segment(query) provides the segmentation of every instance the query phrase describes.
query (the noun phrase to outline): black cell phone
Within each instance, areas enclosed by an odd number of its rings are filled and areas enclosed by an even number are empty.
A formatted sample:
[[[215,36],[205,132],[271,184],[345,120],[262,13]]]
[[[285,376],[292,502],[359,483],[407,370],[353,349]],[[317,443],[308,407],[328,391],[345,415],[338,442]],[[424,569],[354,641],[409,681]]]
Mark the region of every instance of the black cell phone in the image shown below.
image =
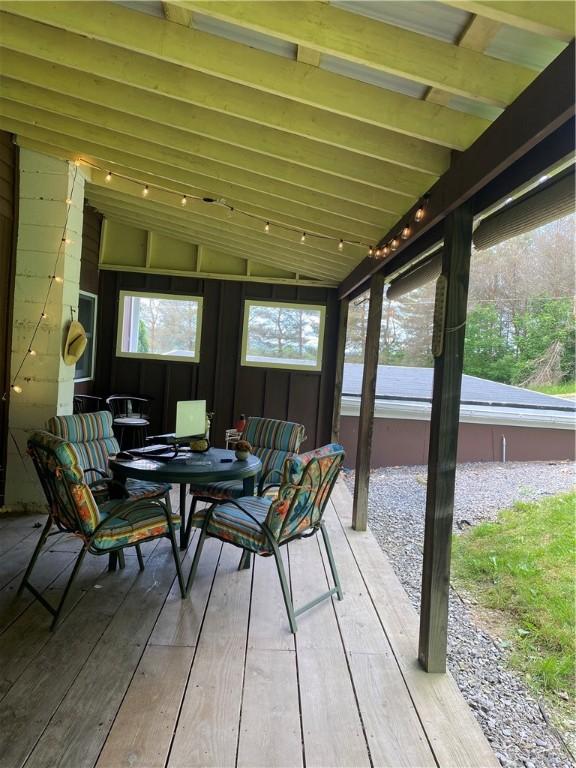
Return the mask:
[[[234,460],[230,458],[223,458],[219,461],[222,463],[230,463]]]

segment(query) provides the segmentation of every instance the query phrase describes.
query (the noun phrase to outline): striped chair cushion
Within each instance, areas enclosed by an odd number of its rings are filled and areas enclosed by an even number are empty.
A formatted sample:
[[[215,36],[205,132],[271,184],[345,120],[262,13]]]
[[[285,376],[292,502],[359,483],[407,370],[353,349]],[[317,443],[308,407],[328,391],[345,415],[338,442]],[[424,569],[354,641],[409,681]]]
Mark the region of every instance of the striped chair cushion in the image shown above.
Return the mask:
[[[208,497],[212,499],[224,499],[239,498],[243,493],[243,481],[231,480],[229,481],[222,481],[208,485],[202,486],[190,486],[190,492],[192,495]]]
[[[57,497],[58,507],[53,513],[62,521],[65,526],[73,530],[77,529],[76,519],[79,518],[82,534],[91,535],[100,521],[99,510],[91,491],[84,482],[83,472],[74,446],[69,442],[48,432],[38,431],[31,435],[28,442],[29,449],[33,450],[41,463],[43,471],[49,474],[53,481],[52,486]]]
[[[303,425],[286,421],[256,417],[248,417],[242,438],[250,443],[253,447],[281,450],[287,452],[297,453],[305,437],[305,429]]]
[[[59,416],[54,416],[47,421],[47,430],[52,433],[73,443],[84,443],[104,439],[113,439],[116,446],[112,453],[118,452],[119,448],[112,429],[112,414],[108,411],[99,411],[99,412]]]
[[[221,504],[215,508],[207,530],[208,534],[254,552],[262,554],[268,552],[266,537],[255,522],[241,510],[233,504]],[[243,507],[261,523],[265,522],[271,503],[270,498],[250,497],[240,497],[237,502]],[[199,527],[203,524],[207,510],[198,510],[192,518],[193,524]]]
[[[124,512],[118,510],[126,502],[122,500],[110,500],[101,505],[100,509],[101,515],[104,521],[93,540],[93,547],[100,550],[105,550],[134,544],[149,538],[168,534],[168,525],[165,516],[157,505],[144,506]],[[172,519],[175,529],[180,527],[180,517],[173,514]]]
[[[103,478],[99,473],[87,471],[92,467],[99,470],[110,477],[109,464],[109,457],[119,452],[120,448],[117,440],[114,436],[112,425],[112,414],[108,411],[52,417],[47,423],[48,431],[72,443],[78,456],[80,465],[85,473],[85,481],[90,484]],[[170,485],[129,479],[125,484],[130,498],[148,498],[165,495],[172,489]],[[97,501],[100,504],[108,498],[108,486],[104,483],[91,489]]]

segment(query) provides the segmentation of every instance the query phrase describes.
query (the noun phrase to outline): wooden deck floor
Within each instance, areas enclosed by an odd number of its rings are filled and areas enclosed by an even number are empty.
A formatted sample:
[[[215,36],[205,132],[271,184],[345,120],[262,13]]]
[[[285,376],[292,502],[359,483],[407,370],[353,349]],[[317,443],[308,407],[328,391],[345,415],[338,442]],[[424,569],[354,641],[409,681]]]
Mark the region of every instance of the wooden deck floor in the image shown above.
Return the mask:
[[[289,632],[272,559],[258,558],[252,571],[236,571],[240,551],[212,540],[207,543],[191,597],[183,602],[177,593],[168,542],[146,545],[146,571],[139,573],[135,557],[127,557],[127,569],[109,574],[103,558],[88,557],[69,604],[72,610],[55,633],[48,632],[49,614],[29,596],[15,597],[18,581],[39,534],[30,517],[0,519],[0,767],[9,768],[48,766],[115,768],[176,768],[240,766],[498,766],[497,761],[450,675],[426,675],[416,662],[417,615],[372,534],[350,530],[351,500],[342,483],[335,490],[327,521],[345,594],[343,602],[328,601],[300,617],[296,639]],[[318,537],[290,545],[286,558],[296,605],[326,587],[326,559]],[[51,550],[38,561],[34,581],[54,600],[69,573],[77,545],[71,537],[52,538]],[[190,563],[190,550],[185,559],[186,573]]]

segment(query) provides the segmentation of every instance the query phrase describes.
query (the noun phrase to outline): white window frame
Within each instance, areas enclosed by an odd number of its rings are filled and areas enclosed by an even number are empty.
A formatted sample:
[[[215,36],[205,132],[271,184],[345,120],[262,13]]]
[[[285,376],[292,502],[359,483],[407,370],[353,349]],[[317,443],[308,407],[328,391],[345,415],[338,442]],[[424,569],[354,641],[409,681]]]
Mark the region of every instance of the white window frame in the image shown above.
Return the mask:
[[[143,291],[121,290],[119,294],[119,301],[117,325],[116,356],[125,358],[146,359],[175,362],[198,363],[200,359],[203,313],[203,297],[178,294],[168,294],[151,291]],[[196,335],[196,341],[194,355],[170,355],[154,353],[128,352],[122,350],[122,343],[125,301],[125,297],[164,299],[178,301],[195,301],[198,305]]]
[[[303,302],[295,302],[273,301],[253,299],[245,299],[244,304],[244,311],[241,356],[241,366],[316,372],[321,372],[323,363],[324,338],[326,311],[326,305],[318,304],[310,304]],[[318,336],[318,348],[316,364],[312,365],[293,363],[247,360],[248,338],[248,327],[250,310],[252,306],[319,311],[320,315],[320,322]]]
[[[80,290],[78,295],[90,298],[93,302],[93,327],[90,329],[84,329],[89,338],[91,334],[92,342],[91,359],[89,369],[89,375],[85,377],[79,378],[74,377],[74,383],[86,382],[94,380],[97,338],[96,329],[97,325],[98,295],[87,291]]]

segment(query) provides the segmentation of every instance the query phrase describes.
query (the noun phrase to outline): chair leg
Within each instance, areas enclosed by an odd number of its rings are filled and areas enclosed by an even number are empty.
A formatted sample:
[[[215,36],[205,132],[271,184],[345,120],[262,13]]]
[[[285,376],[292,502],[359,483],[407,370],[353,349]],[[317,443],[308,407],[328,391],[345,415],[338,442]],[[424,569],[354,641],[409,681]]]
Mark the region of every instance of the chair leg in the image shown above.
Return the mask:
[[[186,585],[186,595],[188,595],[191,589],[197,570],[199,561],[204,544],[207,534],[207,530],[209,519],[208,515],[206,515],[202,527],[196,548],[188,579]]]
[[[51,515],[49,515],[45,525],[32,556],[22,580],[16,592],[19,596],[26,585],[34,567],[38,557],[47,539],[49,532],[53,524],[53,520]]]
[[[274,556],[283,594],[284,601],[292,634],[296,634],[297,628],[296,618],[288,584],[286,576],[283,562],[280,550],[276,544],[274,544],[273,549]]]
[[[125,569],[125,558],[123,550],[118,550],[117,555],[120,569]]]
[[[88,550],[87,546],[84,545],[79,554],[70,577],[66,586],[58,607],[55,612],[53,620],[50,627],[50,631],[54,631],[60,619],[61,612],[73,582],[77,575],[84,558]]]
[[[109,558],[108,571],[112,572],[116,571],[118,560],[117,552],[113,551],[109,554]]]
[[[331,546],[327,531],[325,527],[324,521],[321,521],[320,527],[324,542],[336,590],[338,600],[343,600],[343,593],[340,582]]]
[[[141,549],[139,544],[136,544],[135,546],[139,567],[140,571],[142,571],[145,569],[144,562]]]
[[[184,582],[181,565],[178,546],[176,542],[174,526],[172,519],[172,511],[170,499],[167,496],[165,505],[166,509],[166,516],[172,550],[182,599],[186,598],[186,588]]]
[[[238,568],[240,570],[250,569],[251,565],[251,551],[244,549],[241,556]]]

